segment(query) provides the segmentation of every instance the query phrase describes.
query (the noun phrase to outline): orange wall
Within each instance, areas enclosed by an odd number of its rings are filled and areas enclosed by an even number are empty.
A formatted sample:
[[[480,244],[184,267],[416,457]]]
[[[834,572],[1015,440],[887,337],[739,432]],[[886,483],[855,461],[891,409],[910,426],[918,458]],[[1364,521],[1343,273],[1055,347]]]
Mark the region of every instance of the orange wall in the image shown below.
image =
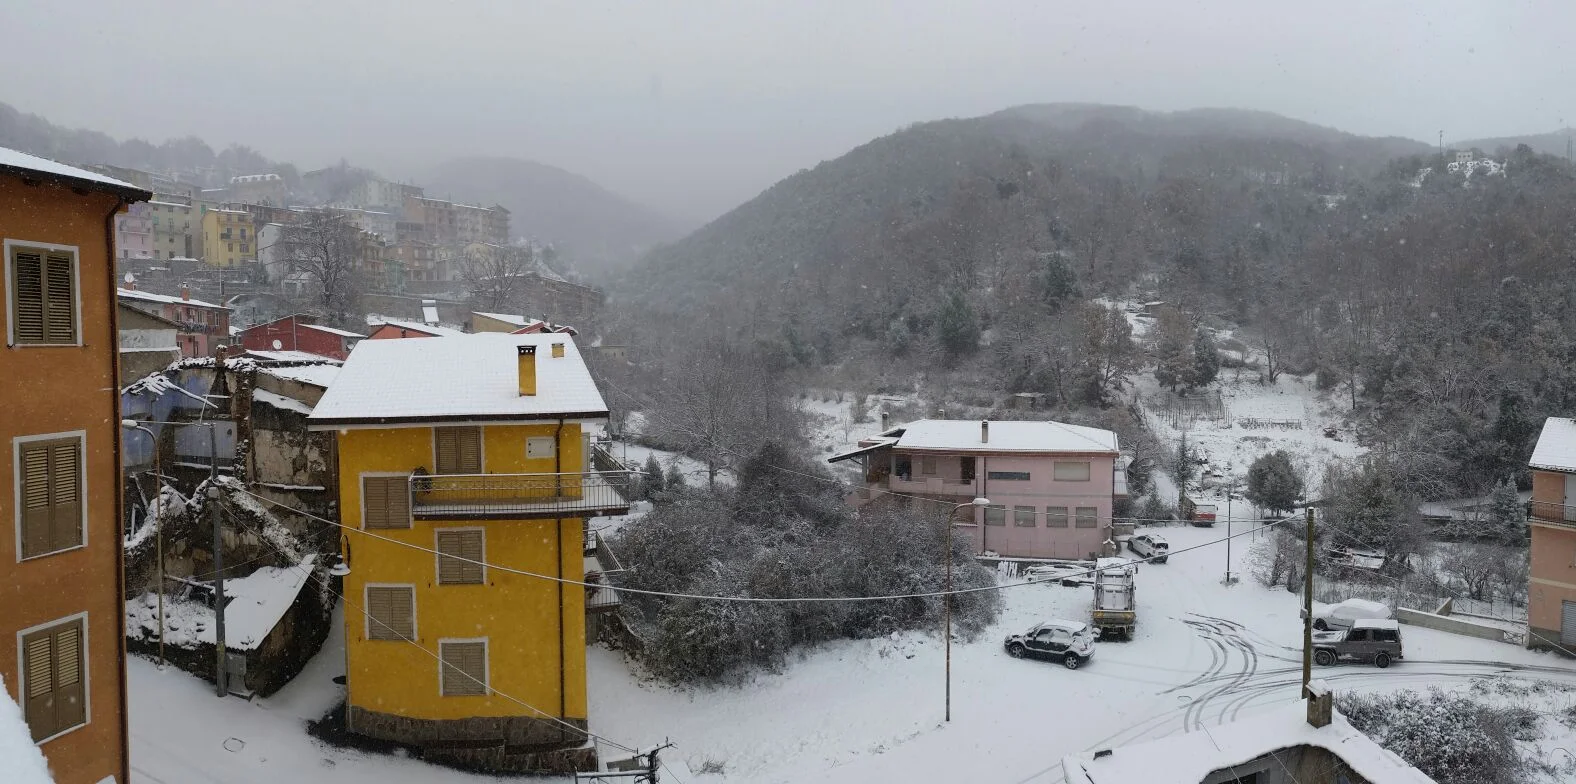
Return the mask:
[[[106,217],[117,202],[113,196],[95,193],[80,195],[54,185],[25,185],[18,179],[0,174],[0,238],[78,246],[82,345],[78,347],[0,348],[0,482],[0,669],[13,701],[21,680],[17,655],[17,631],[86,611],[88,615],[88,724],[42,745],[58,784],[92,783],[110,775],[127,782],[123,705],[124,679],[119,537],[117,452],[118,406],[113,362],[119,343],[113,326],[113,267],[106,246]],[[17,524],[13,439],[17,437],[85,429],[87,547],[18,563],[16,550]],[[0,313],[10,307],[9,281],[0,275]]]

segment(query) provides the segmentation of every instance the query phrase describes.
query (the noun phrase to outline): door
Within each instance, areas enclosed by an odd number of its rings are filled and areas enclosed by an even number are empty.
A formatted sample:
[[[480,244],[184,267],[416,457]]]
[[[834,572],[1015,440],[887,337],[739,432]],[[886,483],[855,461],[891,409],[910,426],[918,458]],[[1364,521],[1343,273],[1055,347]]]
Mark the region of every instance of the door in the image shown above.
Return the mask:
[[[1372,659],[1374,653],[1369,630],[1365,629],[1353,629],[1348,634],[1345,644],[1338,649],[1344,656],[1348,656],[1359,661],[1368,661]]]
[[[1576,602],[1565,600],[1562,604],[1561,627],[1561,643],[1567,645],[1576,644]]]

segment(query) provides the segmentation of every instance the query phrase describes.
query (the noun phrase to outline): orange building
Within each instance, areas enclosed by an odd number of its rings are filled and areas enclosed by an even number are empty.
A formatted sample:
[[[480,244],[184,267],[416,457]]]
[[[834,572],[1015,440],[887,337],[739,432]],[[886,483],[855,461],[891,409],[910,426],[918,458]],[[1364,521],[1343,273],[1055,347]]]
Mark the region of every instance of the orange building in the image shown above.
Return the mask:
[[[1529,621],[1528,647],[1565,652],[1576,649],[1576,419],[1552,417],[1546,420],[1530,461],[1533,481],[1530,526]]]
[[[9,697],[22,707],[26,724],[60,784],[129,782],[121,558],[115,256],[115,218],[130,204],[152,198],[149,192],[91,172],[0,148],[0,237],[4,259],[0,288],[7,344],[0,352],[0,517],[11,530],[0,541],[0,668]]]

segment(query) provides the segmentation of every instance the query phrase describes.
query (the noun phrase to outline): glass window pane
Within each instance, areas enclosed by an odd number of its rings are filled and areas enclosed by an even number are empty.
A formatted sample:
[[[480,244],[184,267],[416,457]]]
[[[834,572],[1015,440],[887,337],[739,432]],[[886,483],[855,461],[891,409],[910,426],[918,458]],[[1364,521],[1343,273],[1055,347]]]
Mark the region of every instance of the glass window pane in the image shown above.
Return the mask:
[[[1018,527],[1035,527],[1035,507],[1031,506],[1016,506],[1014,509],[1014,524]]]
[[[1090,461],[1054,461],[1054,480],[1061,481],[1088,481],[1090,477]]]

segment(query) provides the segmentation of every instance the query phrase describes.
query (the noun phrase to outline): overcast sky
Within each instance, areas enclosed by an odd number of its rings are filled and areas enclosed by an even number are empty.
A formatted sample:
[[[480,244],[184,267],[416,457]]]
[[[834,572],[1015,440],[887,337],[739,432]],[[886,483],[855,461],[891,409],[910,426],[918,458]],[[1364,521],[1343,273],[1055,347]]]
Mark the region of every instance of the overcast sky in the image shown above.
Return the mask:
[[[0,2],[0,29],[34,42],[0,68],[0,100],[63,124],[153,140],[195,133],[217,148],[236,141],[307,170],[345,159],[408,177],[447,157],[469,154],[513,155],[561,166],[657,208],[693,218],[712,218],[789,174],[915,121],[981,114],[1022,103],[1071,101],[1129,104],[1160,110],[1219,105],[1267,110],[1359,133],[1435,140],[1550,131],[1568,119],[1573,85],[1565,40],[1576,26],[1576,4],[1568,2],[1223,0],[1219,2],[1034,0],[861,2],[857,0],[617,2],[290,0],[239,3],[160,0],[43,2]]]

